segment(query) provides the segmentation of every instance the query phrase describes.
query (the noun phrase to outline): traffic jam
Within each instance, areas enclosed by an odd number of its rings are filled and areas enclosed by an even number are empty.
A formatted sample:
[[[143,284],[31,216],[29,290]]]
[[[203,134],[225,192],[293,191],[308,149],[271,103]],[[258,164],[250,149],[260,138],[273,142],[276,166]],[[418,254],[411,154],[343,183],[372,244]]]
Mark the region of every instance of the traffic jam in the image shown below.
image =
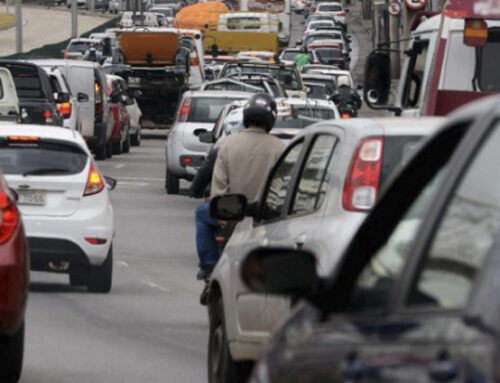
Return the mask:
[[[102,6],[115,16],[117,26],[70,40],[59,57],[0,59],[0,382],[173,382],[244,383],[391,382],[500,382],[500,300],[495,300],[500,272],[500,182],[494,175],[500,160],[500,76],[500,0],[397,0],[379,3],[363,0],[230,0],[220,1],[142,0],[112,1]]]

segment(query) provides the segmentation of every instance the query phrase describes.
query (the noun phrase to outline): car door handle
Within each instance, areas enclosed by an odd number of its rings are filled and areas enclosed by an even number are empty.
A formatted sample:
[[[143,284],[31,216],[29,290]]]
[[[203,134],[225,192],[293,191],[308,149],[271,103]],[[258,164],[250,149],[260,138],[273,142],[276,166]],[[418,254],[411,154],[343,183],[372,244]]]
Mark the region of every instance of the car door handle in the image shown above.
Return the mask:
[[[455,363],[448,360],[440,360],[432,363],[428,371],[430,377],[433,381],[440,382],[449,382],[455,380],[459,376],[459,371]]]
[[[198,136],[203,133],[207,133],[207,130],[205,129],[199,128],[201,129],[195,129],[193,132],[194,135],[197,136]]]

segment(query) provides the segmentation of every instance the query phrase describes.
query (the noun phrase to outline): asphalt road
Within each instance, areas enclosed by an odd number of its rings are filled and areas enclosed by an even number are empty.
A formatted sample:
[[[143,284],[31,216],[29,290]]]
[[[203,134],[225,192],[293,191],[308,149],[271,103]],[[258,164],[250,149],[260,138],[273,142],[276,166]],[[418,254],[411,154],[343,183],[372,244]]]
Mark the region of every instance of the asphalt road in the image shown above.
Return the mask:
[[[84,289],[69,287],[68,276],[45,273],[33,273],[27,315],[25,365],[21,382],[26,383],[157,383],[191,383],[206,382],[206,355],[208,331],[206,310],[199,303],[199,295],[203,286],[195,278],[197,267],[194,239],[194,211],[199,202],[184,196],[166,196],[164,189],[165,162],[164,157],[165,139],[155,134],[153,139],[145,139],[139,148],[133,147],[130,154],[118,156],[98,164],[103,173],[118,180],[117,189],[112,192],[116,223],[116,236],[114,240],[114,284],[112,293],[105,295],[87,293]],[[302,36],[303,16],[293,15],[292,43]]]
[[[198,201],[182,196],[167,196],[164,191],[164,140],[148,139],[138,148],[132,148],[131,154],[119,156],[99,164],[103,174],[115,177],[119,184],[112,194],[116,223],[116,236],[114,242],[114,287],[109,295],[90,294],[83,289],[69,287],[67,276],[47,273],[33,273],[27,315],[26,356],[22,382],[26,383],[175,382],[206,382],[206,345],[208,334],[206,312],[198,300],[202,284],[195,280],[197,265],[194,243],[194,211]]]

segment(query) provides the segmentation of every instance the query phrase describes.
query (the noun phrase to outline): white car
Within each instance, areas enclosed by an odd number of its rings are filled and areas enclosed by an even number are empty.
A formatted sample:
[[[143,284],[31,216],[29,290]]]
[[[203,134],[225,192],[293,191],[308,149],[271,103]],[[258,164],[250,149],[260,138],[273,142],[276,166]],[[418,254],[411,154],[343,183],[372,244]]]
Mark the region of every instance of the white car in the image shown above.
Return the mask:
[[[329,75],[335,77],[335,81],[341,76],[346,76],[350,79],[351,88],[355,89],[355,85],[351,73],[347,70],[337,69],[327,65],[306,65],[301,69],[302,74],[308,74]]]
[[[304,32],[304,36],[316,30],[321,27],[321,28],[326,27],[335,27],[335,22],[332,20],[314,20],[307,24],[306,28]]]
[[[112,284],[114,222],[113,211],[108,191],[116,186],[116,181],[102,175],[80,133],[73,130],[44,126],[11,124],[0,126],[0,166],[10,187],[17,192],[18,198],[17,205],[21,211],[30,249],[32,270],[69,273],[70,285],[86,285],[89,291],[105,293],[110,291]]]
[[[295,13],[303,13],[306,7],[306,0],[292,0],[291,3],[292,8],[294,9]]]
[[[286,48],[282,50],[280,56],[279,55],[280,63],[287,65],[293,65],[297,56],[298,55],[302,53],[302,51],[300,47],[296,47],[294,48]],[[308,50],[308,52],[312,57],[312,61],[313,63],[318,62],[318,59],[316,54],[314,50]]]
[[[317,5],[315,14],[320,15],[325,15],[332,16],[336,22],[340,23],[347,31],[346,11],[343,6],[341,2],[324,2]]]

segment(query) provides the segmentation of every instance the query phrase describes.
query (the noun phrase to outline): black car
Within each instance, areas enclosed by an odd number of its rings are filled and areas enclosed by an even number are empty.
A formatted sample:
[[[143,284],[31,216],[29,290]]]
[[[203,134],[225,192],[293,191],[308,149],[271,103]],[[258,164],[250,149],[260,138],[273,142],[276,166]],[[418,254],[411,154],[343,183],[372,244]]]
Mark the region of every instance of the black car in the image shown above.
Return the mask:
[[[295,302],[302,298],[294,313],[272,338],[268,350],[254,369],[252,383],[407,382],[497,382],[500,378],[500,301],[497,296],[500,284],[500,180],[495,170],[500,162],[500,98],[496,96],[464,108],[453,115],[448,124],[427,142],[394,177],[346,250],[338,266],[328,280],[322,280],[316,275],[315,257],[305,249],[260,249],[248,255],[241,268],[243,281],[255,292],[293,296]]]
[[[65,93],[54,94],[49,77],[43,69],[34,64],[30,63],[14,61],[5,61],[1,60],[0,66],[9,69],[13,77],[20,105],[20,119],[22,123],[33,124],[63,126],[63,116],[58,112],[57,103],[69,102],[69,94]]]

